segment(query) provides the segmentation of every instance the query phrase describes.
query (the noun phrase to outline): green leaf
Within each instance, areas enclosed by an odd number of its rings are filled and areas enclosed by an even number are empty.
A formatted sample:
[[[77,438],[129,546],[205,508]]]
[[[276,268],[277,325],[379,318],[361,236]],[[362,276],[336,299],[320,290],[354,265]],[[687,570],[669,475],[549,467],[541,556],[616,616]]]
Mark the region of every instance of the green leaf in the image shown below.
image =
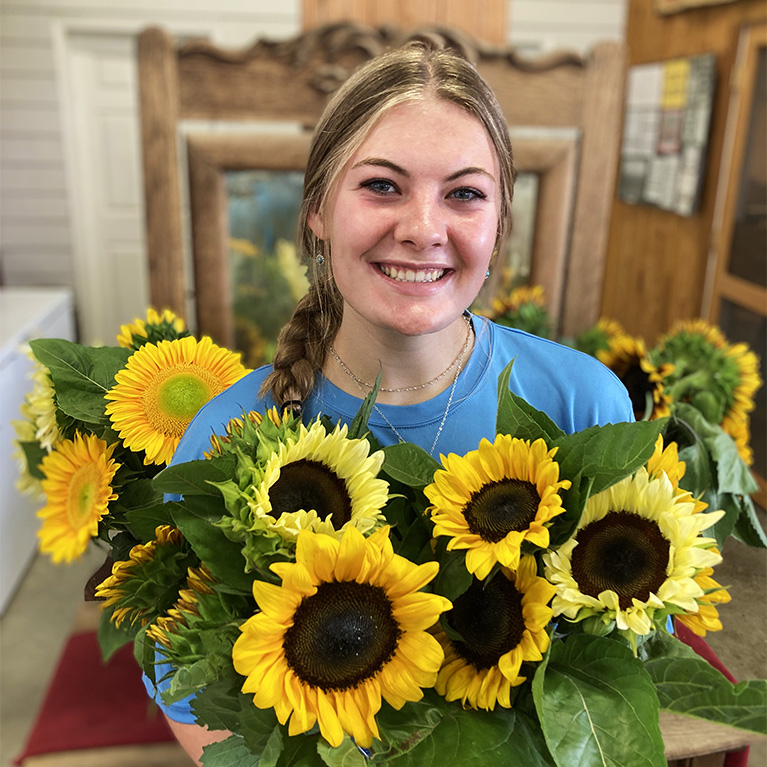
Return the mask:
[[[651,679],[627,647],[615,640],[587,635],[572,635],[564,641],[556,641],[551,647],[547,662],[538,666],[533,683],[533,693],[545,739],[556,762],[559,766],[600,767],[664,767],[666,763],[663,743],[658,722],[658,702]]]
[[[585,430],[561,437],[552,444],[559,448],[555,458],[560,465],[560,479],[574,477],[580,474],[593,480],[591,494],[599,493],[634,472],[647,462],[652,455],[657,438],[665,425],[664,418],[649,422],[621,423],[590,427]]]
[[[132,534],[143,543],[148,543],[156,538],[156,528],[161,525],[173,525],[173,521],[170,504],[161,503],[150,507],[131,510],[126,513],[125,520]]]
[[[382,471],[392,479],[412,488],[422,488],[432,483],[435,471],[440,468],[440,464],[422,448],[412,443],[401,443],[384,447],[385,459]]]
[[[753,502],[750,496],[747,495],[743,496],[734,496],[741,508],[741,512],[733,531],[734,536],[741,542],[754,547],[761,548],[767,548],[767,536],[761,522],[756,513]]]
[[[379,372],[372,391],[365,397],[359,410],[355,416],[348,430],[348,438],[353,439],[363,438],[369,430],[368,425],[369,418],[374,408],[380,384],[382,372]]]
[[[39,339],[29,342],[35,357],[50,370],[58,406],[67,416],[89,424],[108,424],[109,420],[105,414],[106,401],[103,396],[114,384],[114,376],[125,366],[133,351],[117,347],[89,347],[61,339]]]
[[[205,459],[185,462],[167,467],[154,477],[153,482],[156,489],[162,493],[185,495],[208,495],[216,497],[220,496],[219,490],[210,483],[223,482],[231,479],[234,474],[235,460],[233,456],[225,456],[212,460]]]
[[[40,443],[36,442],[19,442],[17,443],[23,452],[27,466],[27,470],[32,477],[39,480],[46,479],[40,468],[43,458],[48,455],[48,451],[41,447]]]
[[[485,767],[489,765],[523,765],[527,767],[552,767],[553,763],[539,729],[533,721],[518,711],[501,708],[491,711],[464,710],[458,702],[448,703],[430,689],[419,703],[408,703],[399,713],[385,705],[376,718],[387,742],[375,747],[372,764],[377,765],[391,763],[397,767],[445,767],[450,764],[465,767]]]
[[[646,669],[655,684],[661,709],[762,734],[767,734],[767,680],[750,680],[734,684],[686,645],[674,637],[658,631],[642,648]]]
[[[434,588],[435,592],[453,601],[467,590],[472,583],[473,577],[466,567],[465,560],[465,551],[456,550],[448,552],[446,548],[447,537],[439,537],[436,547],[435,557],[441,567],[434,581]]]
[[[318,767],[321,763],[319,759],[317,751],[319,739],[318,735],[306,735],[288,737],[284,743],[283,751],[277,763],[276,767]]]
[[[101,613],[99,626],[97,634],[102,656],[104,662],[108,661],[114,654],[120,648],[134,639],[136,632],[135,630],[131,631],[124,621],[118,629],[111,619],[115,608],[106,608]]]
[[[688,426],[704,444],[716,466],[716,474],[717,488],[719,492],[729,492],[746,495],[757,491],[758,487],[748,467],[739,455],[736,444],[730,435],[726,434],[719,425],[711,423],[695,408],[684,403],[678,403],[674,409],[674,416]]]
[[[741,506],[736,497],[729,493],[719,495],[711,488],[700,496],[700,500],[708,504],[708,509],[701,513],[706,513],[716,510],[725,510],[725,516],[712,526],[705,530],[705,535],[715,538],[717,546],[721,549],[732,532],[741,514]]]
[[[367,760],[356,745],[350,738],[345,737],[340,746],[335,748],[331,746],[324,740],[320,740],[318,744],[317,750],[324,763],[330,767],[365,767]]]
[[[238,735],[233,735],[222,741],[204,746],[202,754],[201,762],[204,767],[260,767],[260,757],[252,752],[245,743],[244,739]]]
[[[274,736],[274,732],[279,726],[273,709],[259,709],[253,704],[252,697],[241,693],[239,688],[243,680],[231,668],[231,674],[226,678],[209,685],[198,693],[192,701],[191,708],[198,722],[205,725],[210,729],[237,731],[251,753],[260,755],[268,750],[273,756],[278,750],[282,739],[280,735]]]
[[[232,588],[238,589],[249,594],[252,588],[253,577],[245,572],[246,562],[242,554],[240,545],[229,540],[221,529],[211,525],[209,520],[194,513],[181,504],[173,503],[171,511],[174,522],[191,545],[198,557],[202,560],[215,576]]]
[[[502,372],[498,380],[498,407],[496,423],[496,433],[502,433],[522,439],[534,440],[542,437],[548,444],[562,437],[565,433],[544,413],[534,408],[522,398],[511,392],[509,388],[510,377],[514,361],[513,359]]]

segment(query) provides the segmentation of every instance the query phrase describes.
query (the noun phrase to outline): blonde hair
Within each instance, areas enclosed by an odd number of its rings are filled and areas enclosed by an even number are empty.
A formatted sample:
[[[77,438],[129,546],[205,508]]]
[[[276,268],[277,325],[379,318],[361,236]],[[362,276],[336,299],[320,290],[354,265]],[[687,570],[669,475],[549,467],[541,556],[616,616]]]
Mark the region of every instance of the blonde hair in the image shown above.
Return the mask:
[[[298,239],[304,255],[312,261],[314,276],[310,290],[298,304],[293,316],[280,333],[271,373],[262,385],[261,396],[270,393],[279,407],[294,406],[304,401],[313,389],[315,376],[324,364],[328,349],[340,327],[343,311],[343,300],[332,277],[330,241],[317,238],[309,226],[309,215],[315,211],[323,220],[334,188],[346,164],[384,114],[399,104],[430,97],[452,102],[479,120],[485,128],[497,154],[500,174],[500,208],[496,247],[508,236],[511,225],[511,204],[515,174],[507,124],[494,94],[470,62],[454,51],[425,42],[415,42],[376,57],[357,70],[338,90],[328,104],[315,130],[305,173],[303,200],[298,222]],[[320,254],[323,262],[318,269],[317,258]]]

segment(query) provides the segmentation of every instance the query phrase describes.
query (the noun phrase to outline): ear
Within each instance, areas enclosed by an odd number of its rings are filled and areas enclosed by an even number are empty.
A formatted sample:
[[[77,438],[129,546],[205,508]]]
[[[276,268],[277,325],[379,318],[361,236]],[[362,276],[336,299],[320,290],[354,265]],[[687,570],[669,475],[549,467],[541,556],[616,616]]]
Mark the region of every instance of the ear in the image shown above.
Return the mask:
[[[314,209],[308,214],[307,222],[311,230],[316,237],[321,240],[326,239],[326,229],[318,210]]]

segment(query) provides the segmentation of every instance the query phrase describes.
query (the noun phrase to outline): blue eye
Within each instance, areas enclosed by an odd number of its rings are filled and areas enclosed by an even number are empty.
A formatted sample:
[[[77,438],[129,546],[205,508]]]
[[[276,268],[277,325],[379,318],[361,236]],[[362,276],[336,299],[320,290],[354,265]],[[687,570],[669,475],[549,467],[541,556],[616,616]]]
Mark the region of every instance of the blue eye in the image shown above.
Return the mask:
[[[458,200],[462,200],[469,201],[477,199],[486,199],[486,195],[475,188],[463,187],[457,189],[450,193],[451,196]]]
[[[364,188],[369,189],[374,192],[380,194],[389,194],[397,190],[394,183],[387,179],[377,178],[376,178],[365,181],[360,185]]]

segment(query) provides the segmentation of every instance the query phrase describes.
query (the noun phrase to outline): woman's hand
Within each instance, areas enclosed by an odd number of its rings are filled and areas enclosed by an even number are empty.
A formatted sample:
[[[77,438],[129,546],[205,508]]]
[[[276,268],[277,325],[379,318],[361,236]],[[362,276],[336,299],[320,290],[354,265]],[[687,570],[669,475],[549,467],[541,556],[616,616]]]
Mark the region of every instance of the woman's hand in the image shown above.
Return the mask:
[[[224,740],[232,734],[225,730],[209,730],[205,727],[195,724],[186,724],[177,722],[165,716],[171,730],[181,746],[194,761],[197,767],[202,767],[201,759],[203,747],[210,744]]]

